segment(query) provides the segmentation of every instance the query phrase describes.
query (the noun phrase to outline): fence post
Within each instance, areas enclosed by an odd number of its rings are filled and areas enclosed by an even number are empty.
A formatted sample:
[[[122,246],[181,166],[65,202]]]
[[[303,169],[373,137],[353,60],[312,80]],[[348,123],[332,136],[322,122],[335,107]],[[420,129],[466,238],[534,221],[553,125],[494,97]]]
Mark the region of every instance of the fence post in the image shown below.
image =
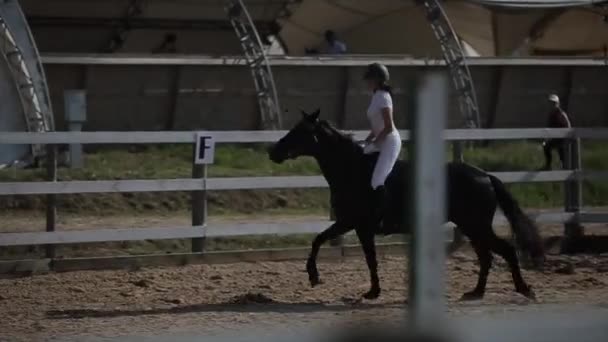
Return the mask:
[[[57,182],[57,150],[56,145],[46,145],[46,154],[47,156],[46,161],[47,181]],[[56,218],[57,214],[56,205],[56,194],[46,194],[46,232],[54,232],[56,225]],[[53,259],[56,255],[56,245],[46,245],[45,250],[45,254],[46,258]]]
[[[569,170],[575,171],[575,177],[566,181],[564,186],[565,204],[565,212],[574,214],[574,218],[564,224],[564,232],[565,238],[563,251],[567,252],[569,245],[584,235],[584,230],[580,222],[580,213],[582,205],[582,179],[580,175],[582,170],[580,138],[575,137],[567,142],[566,165]]]
[[[83,124],[86,120],[86,92],[83,90],[66,90],[64,93],[64,97],[65,119],[68,125],[69,131],[80,132],[82,129]],[[82,144],[69,144],[69,164],[71,168],[81,168],[84,166],[83,157],[83,149]]]
[[[207,203],[206,190],[194,191],[191,194],[192,216],[192,226],[202,226],[206,224],[207,212]],[[200,165],[193,162],[192,173],[192,178],[201,178],[203,182],[206,182],[207,174],[207,169],[206,165]],[[205,237],[193,238],[191,242],[191,249],[193,253],[201,253],[204,251]],[[193,146],[193,150],[197,149]]]

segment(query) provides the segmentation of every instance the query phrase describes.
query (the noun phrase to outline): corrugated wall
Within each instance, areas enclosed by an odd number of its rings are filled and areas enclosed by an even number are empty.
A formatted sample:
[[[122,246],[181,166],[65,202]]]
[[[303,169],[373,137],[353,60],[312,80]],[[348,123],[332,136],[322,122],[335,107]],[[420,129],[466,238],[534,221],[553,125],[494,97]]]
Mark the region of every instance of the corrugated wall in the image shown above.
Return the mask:
[[[59,130],[65,128],[63,121],[63,89],[85,88],[87,92],[89,121],[85,125],[85,130],[162,130],[169,127],[182,130],[206,129],[221,130],[258,128],[258,107],[249,70],[241,66],[111,66],[104,65],[69,66],[51,64],[46,66]],[[473,66],[472,71],[484,122],[493,122],[495,127],[541,127],[545,121],[546,96],[553,92],[560,94],[568,104],[575,124],[579,126],[608,126],[608,66]],[[286,128],[299,119],[299,108],[310,109],[320,107],[326,117],[348,129],[367,128],[365,114],[370,95],[361,79],[364,66],[337,66],[284,65],[273,67],[279,93],[280,103],[285,111]],[[410,66],[394,66],[390,68],[395,91],[396,119],[399,127],[407,127],[407,110],[412,94],[410,83],[419,74],[438,67]],[[451,127],[459,127],[461,122],[456,100],[452,94],[449,122]],[[177,91],[170,86],[174,81],[180,84]]]

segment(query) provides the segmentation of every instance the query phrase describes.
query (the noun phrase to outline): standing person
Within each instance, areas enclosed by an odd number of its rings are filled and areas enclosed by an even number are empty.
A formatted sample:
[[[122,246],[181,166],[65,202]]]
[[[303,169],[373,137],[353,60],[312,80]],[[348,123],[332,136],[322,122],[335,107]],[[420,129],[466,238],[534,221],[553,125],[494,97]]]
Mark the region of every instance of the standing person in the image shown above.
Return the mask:
[[[552,107],[547,118],[547,127],[552,128],[571,128],[571,124],[568,115],[561,109],[559,97],[555,94],[551,94],[548,99],[549,103]],[[566,143],[564,139],[550,139],[543,142],[543,148],[545,159],[545,164],[542,170],[551,170],[552,158],[552,150],[557,150],[562,166],[562,168],[566,169],[565,161],[566,147]]]
[[[371,127],[370,133],[365,140],[364,152],[368,154],[380,152],[372,174],[371,181],[371,187],[373,191],[375,217],[377,222],[381,222],[385,206],[385,199],[386,193],[384,185],[386,179],[392,170],[398,158],[401,147],[401,138],[395,126],[393,118],[393,113],[392,90],[388,83],[390,77],[388,70],[384,65],[377,63],[369,64],[363,77],[373,94],[367,112],[367,117]]]
[[[152,53],[177,53],[177,37],[175,33],[169,33],[165,35],[164,39],[160,45],[157,48],[153,49]]]
[[[327,30],[324,35],[325,35],[325,39],[327,44],[327,54],[344,54],[347,52],[347,48],[345,43],[337,39],[335,32],[331,30]]]
[[[326,45],[322,50],[322,53],[329,55],[336,55],[343,54],[347,53],[347,48],[345,43],[337,39],[337,36],[335,32],[331,30],[327,30],[324,34]],[[306,48],[305,50],[306,54],[318,54],[319,50],[316,48]]]

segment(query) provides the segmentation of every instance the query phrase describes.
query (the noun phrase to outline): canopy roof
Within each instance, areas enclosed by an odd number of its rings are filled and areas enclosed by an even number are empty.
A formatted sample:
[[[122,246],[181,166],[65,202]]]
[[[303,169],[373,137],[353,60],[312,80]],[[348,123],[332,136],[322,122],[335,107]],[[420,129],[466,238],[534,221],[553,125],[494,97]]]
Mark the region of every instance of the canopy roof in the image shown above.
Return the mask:
[[[479,55],[488,56],[519,54],[554,54],[581,55],[601,54],[608,43],[608,23],[605,18],[608,12],[598,4],[608,1],[558,0],[534,1],[499,0],[446,1],[443,6],[457,34]],[[281,34],[290,54],[303,54],[307,47],[323,44],[323,32],[328,29],[336,31],[340,39],[346,42],[351,54],[383,53],[408,54],[420,57],[440,55],[440,50],[422,10],[411,1],[395,0],[305,0],[290,17],[282,21],[283,27]]]
[[[143,1],[123,0],[20,0],[41,49],[46,52],[92,52],[105,44],[111,31],[124,24],[131,4],[141,2],[141,11],[129,18],[129,27],[134,33],[128,36],[123,52],[149,52],[166,32],[176,32],[182,53],[238,54],[240,47],[226,18],[223,0],[147,0]],[[302,55],[305,49],[323,45],[323,32],[328,29],[334,30],[347,45],[350,54],[407,54],[420,57],[435,57],[440,55],[440,50],[422,10],[411,0],[243,0],[262,34],[272,32],[274,22],[281,23],[280,37],[289,54]],[[608,1],[572,0],[470,0],[444,2],[444,7],[457,33],[469,48],[470,53],[488,56],[520,54],[601,55],[608,42],[608,6]]]
[[[570,7],[576,7],[592,5],[598,5],[602,3],[606,3],[608,1],[588,0],[515,0],[470,0],[468,1],[490,6],[522,8],[547,8]]]
[[[143,1],[123,0],[85,0],[20,0],[21,5],[29,17],[61,18],[123,18],[132,4],[139,3],[142,10],[136,17],[143,19],[154,19],[211,20],[225,20],[226,16],[224,8],[225,1],[221,0],[147,0]],[[293,1],[285,0],[243,0],[254,20],[265,21],[273,21],[279,16],[281,11]]]

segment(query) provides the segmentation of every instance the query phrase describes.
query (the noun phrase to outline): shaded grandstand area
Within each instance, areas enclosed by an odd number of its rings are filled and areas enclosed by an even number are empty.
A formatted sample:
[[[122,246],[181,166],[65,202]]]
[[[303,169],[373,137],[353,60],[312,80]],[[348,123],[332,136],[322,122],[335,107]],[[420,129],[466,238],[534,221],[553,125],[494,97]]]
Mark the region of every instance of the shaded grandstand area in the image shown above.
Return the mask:
[[[161,44],[167,32],[176,34],[180,53],[199,54],[240,54],[240,48],[226,17],[222,1],[159,0],[139,1],[120,0],[100,1],[56,0],[51,3],[43,0],[25,0],[21,2],[42,52],[106,52],[115,31],[126,26],[128,33],[121,47],[113,52],[148,53]],[[283,48],[291,55],[303,55],[306,48],[322,44],[324,31],[331,28],[348,44],[349,52],[356,54],[407,54],[420,57],[439,56],[440,51],[424,16],[413,0],[378,0],[374,1],[354,0],[246,0],[246,5],[262,35],[266,37],[278,35]],[[444,7],[458,35],[470,48],[470,54],[485,56],[536,55],[602,56],[608,40],[607,6],[600,1],[574,1],[486,1],[452,1],[444,3]]]

